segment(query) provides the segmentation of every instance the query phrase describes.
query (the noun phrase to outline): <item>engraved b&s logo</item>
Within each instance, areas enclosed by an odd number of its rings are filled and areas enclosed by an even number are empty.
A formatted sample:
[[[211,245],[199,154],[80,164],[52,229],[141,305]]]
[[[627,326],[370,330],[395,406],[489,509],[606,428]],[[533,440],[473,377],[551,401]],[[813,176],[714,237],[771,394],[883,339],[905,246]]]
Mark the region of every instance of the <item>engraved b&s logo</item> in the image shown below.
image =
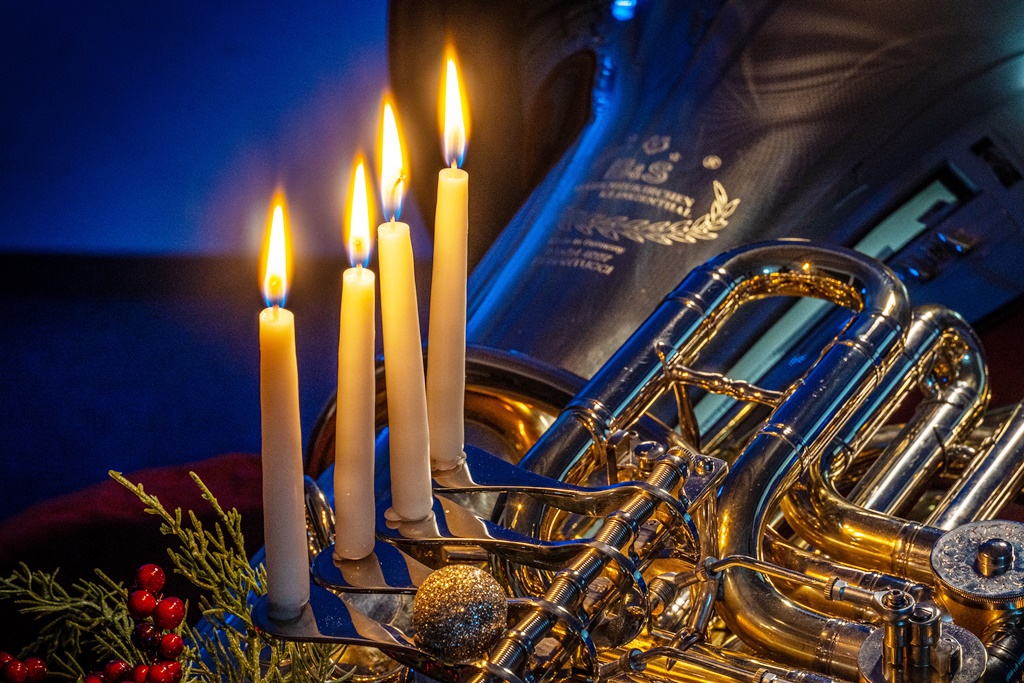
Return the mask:
[[[608,180],[640,180],[649,184],[660,184],[665,182],[668,178],[673,166],[669,161],[656,161],[647,166],[632,158],[624,157],[615,160],[604,174],[603,179]]]
[[[662,160],[654,161],[648,164],[638,162],[634,157],[620,157],[613,162],[604,175],[604,180],[639,180],[652,185],[664,183],[668,178],[673,168],[673,164],[669,161]],[[649,157],[669,149],[671,142],[671,136],[652,135],[642,143],[641,148]],[[671,161],[677,161],[679,157],[678,153],[669,154]]]
[[[695,218],[690,213],[695,199],[674,190],[657,186],[666,182],[681,156],[680,152],[671,150],[672,137],[665,135],[652,135],[640,142],[640,149],[636,151],[637,136],[631,136],[626,142],[634,150],[631,156],[618,157],[609,165],[601,180],[580,184],[575,188],[577,192],[596,192],[601,200],[626,201],[654,207],[677,216],[674,220],[656,220],[601,213],[584,214],[573,219],[566,228],[588,237],[599,236],[611,241],[627,240],[638,243],[648,242],[666,245],[716,239],[718,232],[728,226],[729,220],[740,202],[740,198],[730,198],[721,182],[712,179],[713,197],[707,213]],[[701,161],[704,169],[713,170],[721,169],[722,161],[718,156],[708,155]]]

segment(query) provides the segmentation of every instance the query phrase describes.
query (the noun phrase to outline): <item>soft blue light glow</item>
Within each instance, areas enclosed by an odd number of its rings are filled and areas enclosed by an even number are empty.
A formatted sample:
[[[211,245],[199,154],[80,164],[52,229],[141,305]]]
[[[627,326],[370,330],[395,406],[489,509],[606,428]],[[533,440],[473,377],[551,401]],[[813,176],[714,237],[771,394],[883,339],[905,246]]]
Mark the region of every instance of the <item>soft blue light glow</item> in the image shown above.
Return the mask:
[[[632,19],[635,12],[636,0],[613,0],[612,5],[612,14],[618,21],[624,21]]]

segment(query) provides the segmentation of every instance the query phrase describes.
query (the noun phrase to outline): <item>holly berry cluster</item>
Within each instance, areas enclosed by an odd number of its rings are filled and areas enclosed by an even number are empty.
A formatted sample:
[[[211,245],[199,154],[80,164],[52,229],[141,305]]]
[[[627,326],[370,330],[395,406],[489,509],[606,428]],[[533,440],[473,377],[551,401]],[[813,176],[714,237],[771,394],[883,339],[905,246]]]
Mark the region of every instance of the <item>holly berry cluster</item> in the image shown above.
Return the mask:
[[[22,661],[17,659],[8,652],[0,652],[0,676],[5,683],[39,683],[46,677],[47,667],[43,660],[38,657],[29,657]]]
[[[151,659],[148,664],[142,663],[133,666],[122,660],[114,660],[106,664],[102,672],[94,672],[86,676],[84,683],[180,683],[183,673],[179,658],[185,649],[182,637],[173,631],[181,625],[185,616],[185,604],[179,597],[161,595],[166,579],[163,569],[154,564],[145,564],[136,571],[135,589],[128,595],[127,610],[136,624],[132,634],[132,642]]]

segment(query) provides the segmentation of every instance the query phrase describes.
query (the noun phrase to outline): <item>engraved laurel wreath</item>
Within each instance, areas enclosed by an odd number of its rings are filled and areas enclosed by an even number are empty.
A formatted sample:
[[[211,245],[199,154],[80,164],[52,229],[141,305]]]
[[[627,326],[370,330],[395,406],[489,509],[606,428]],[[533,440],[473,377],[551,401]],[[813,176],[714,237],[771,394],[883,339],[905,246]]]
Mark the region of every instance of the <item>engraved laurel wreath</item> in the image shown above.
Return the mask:
[[[574,229],[586,236],[591,236],[596,233],[607,239],[616,241],[621,237],[638,243],[651,242],[664,245],[671,245],[675,243],[695,243],[699,240],[711,240],[717,238],[717,232],[728,226],[728,219],[735,211],[740,201],[739,197],[730,200],[723,185],[718,180],[713,181],[714,197],[709,212],[695,219],[687,219],[676,221],[659,221],[653,222],[647,219],[632,219],[626,216],[611,216],[603,214],[593,214],[573,224]]]

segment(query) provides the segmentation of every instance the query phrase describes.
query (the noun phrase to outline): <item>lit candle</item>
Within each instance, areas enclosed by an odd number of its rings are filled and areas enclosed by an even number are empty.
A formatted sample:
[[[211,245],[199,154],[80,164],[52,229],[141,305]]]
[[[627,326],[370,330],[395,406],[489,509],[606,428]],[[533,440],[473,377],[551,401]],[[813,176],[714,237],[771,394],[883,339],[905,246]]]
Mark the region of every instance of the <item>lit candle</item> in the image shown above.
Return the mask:
[[[455,60],[450,56],[446,61],[444,84],[442,124],[445,161],[449,166],[439,171],[434,236],[434,255],[432,279],[427,374],[426,384],[432,466],[435,471],[447,471],[459,466],[463,462],[465,370],[467,250],[468,218],[468,173],[458,167],[464,157],[467,139],[468,110],[463,104]]]
[[[397,124],[391,103],[386,100],[383,109],[380,159],[381,167],[381,190],[386,222],[377,227],[381,286],[382,326],[390,437],[390,459],[392,506],[388,513],[389,519],[411,521],[423,519],[431,514],[432,499],[425,383],[412,250],[408,224],[397,222],[407,178]]]
[[[374,494],[375,392],[374,346],[375,338],[375,275],[366,266],[369,260],[371,248],[369,205],[364,162],[360,155],[355,162],[347,222],[347,244],[352,267],[344,272],[343,281],[339,343],[334,478],[335,514],[335,558],[353,560],[365,558],[374,550],[375,508]]]
[[[267,307],[259,315],[263,494],[267,582],[270,616],[281,621],[297,618],[309,598],[309,569],[307,549],[302,456],[294,319],[293,313],[283,308],[289,282],[289,247],[283,194],[278,192],[273,201],[270,225],[265,246],[263,292]]]

